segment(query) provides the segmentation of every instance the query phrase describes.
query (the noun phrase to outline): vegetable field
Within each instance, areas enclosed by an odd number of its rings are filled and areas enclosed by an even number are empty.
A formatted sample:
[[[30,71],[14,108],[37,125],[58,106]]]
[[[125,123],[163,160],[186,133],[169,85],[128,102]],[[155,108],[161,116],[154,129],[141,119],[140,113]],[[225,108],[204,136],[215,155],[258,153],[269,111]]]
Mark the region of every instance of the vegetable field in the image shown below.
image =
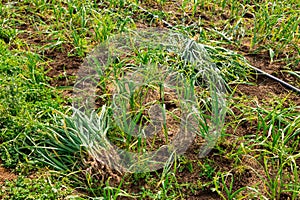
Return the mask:
[[[294,200],[300,199],[300,18],[300,2],[296,0],[279,1],[241,0],[114,0],[98,1],[60,0],[56,1],[38,0],[8,1],[0,1],[0,199],[197,199],[201,200],[220,199],[251,199]]]

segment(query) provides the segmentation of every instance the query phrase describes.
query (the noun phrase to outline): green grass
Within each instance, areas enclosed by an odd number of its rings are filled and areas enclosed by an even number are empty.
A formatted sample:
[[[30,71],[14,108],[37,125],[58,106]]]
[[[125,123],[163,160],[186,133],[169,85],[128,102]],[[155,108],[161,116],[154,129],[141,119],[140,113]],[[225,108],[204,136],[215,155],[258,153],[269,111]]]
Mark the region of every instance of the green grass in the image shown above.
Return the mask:
[[[28,145],[30,145],[26,139],[26,135],[30,135],[33,140],[43,137],[43,131],[46,123],[48,123],[52,120],[49,114],[55,109],[62,109],[62,105],[59,105],[63,102],[59,96],[55,93],[54,89],[47,84],[47,78],[44,74],[42,61],[39,55],[31,52],[9,51],[8,47],[5,43],[1,41],[0,76],[1,87],[0,94],[1,98],[0,103],[0,112],[1,120],[0,127],[1,131],[0,135],[1,149],[1,156],[3,164],[8,167],[16,167],[19,161],[25,161],[22,153],[30,154],[30,149],[28,149]],[[35,164],[35,161],[30,159],[31,163]]]
[[[25,177],[20,175],[16,180],[12,181],[8,181],[3,184],[0,193],[0,199],[12,199],[16,200],[21,199],[61,199],[83,199],[81,194],[76,194],[72,188],[68,187],[68,182],[67,178],[61,178],[61,179],[41,174],[40,177],[32,178]]]
[[[265,87],[271,87],[266,81],[256,87],[257,79],[261,82],[262,77],[254,75],[245,59],[251,56],[264,58],[263,65],[259,61],[250,63],[257,67],[279,66],[274,75],[281,77],[294,86],[300,87],[299,70],[300,55],[299,14],[300,5],[297,0],[281,1],[262,1],[235,0],[229,1],[187,0],[172,2],[160,0],[138,2],[134,0],[102,1],[62,1],[53,2],[37,0],[31,1],[0,2],[0,149],[1,165],[11,169],[20,176],[17,180],[5,182],[1,188],[0,197],[5,199],[51,199],[99,197],[101,199],[121,199],[125,197],[136,199],[187,199],[204,194],[224,199],[300,199],[299,176],[299,146],[300,120],[299,95],[286,92],[276,92],[268,95],[258,90]],[[113,110],[108,110],[106,115],[101,106],[97,113],[101,114],[97,122],[84,115],[72,115],[69,105],[71,100],[63,94],[73,86],[74,75],[68,74],[71,63],[63,62],[55,77],[48,77],[52,68],[66,57],[71,60],[84,58],[99,44],[120,33],[127,35],[138,27],[157,27],[166,26],[168,22],[178,31],[202,44],[220,72],[227,85],[228,91],[225,125],[218,142],[207,157],[198,158],[200,142],[186,154],[180,156],[164,165],[163,169],[152,172],[134,173],[125,173],[124,176],[104,165],[98,155],[104,144],[99,130],[118,146],[136,152],[145,151],[163,143],[157,138],[153,139],[151,145],[144,140],[127,134],[117,124],[110,120]],[[168,66],[186,76],[196,72],[192,65],[188,65],[177,56],[158,49],[151,51],[137,48],[134,54],[116,59],[100,78],[99,86],[102,90],[98,101],[111,107],[110,74],[118,75],[122,72],[151,63]],[[142,95],[133,92],[130,101],[137,123],[147,119],[140,116],[149,107],[142,105]],[[197,94],[199,105],[207,115],[210,111],[210,91],[204,91],[202,84],[202,91]],[[82,126],[97,138],[97,149],[91,147]],[[50,78],[60,80],[68,79],[71,84],[60,87],[51,86]],[[49,167],[49,175],[40,177],[28,176]],[[146,83],[143,92],[160,87],[157,83]],[[163,127],[165,140],[169,141],[167,123]],[[176,121],[178,117],[174,113],[164,110]],[[111,127],[104,123],[107,117]],[[244,92],[238,91],[244,86]]]

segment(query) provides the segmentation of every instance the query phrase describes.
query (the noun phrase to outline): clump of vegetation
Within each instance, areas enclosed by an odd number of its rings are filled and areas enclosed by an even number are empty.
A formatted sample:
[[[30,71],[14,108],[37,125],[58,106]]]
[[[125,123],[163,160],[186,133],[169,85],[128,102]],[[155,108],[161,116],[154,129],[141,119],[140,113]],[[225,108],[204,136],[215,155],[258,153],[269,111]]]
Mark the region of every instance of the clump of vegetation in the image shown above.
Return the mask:
[[[58,95],[54,93],[53,89],[47,85],[47,78],[43,69],[41,57],[31,52],[24,52],[8,51],[8,45],[0,41],[0,69],[0,81],[1,85],[0,89],[0,133],[1,157],[3,165],[7,167],[16,167],[21,162],[25,162],[29,157],[22,155],[29,155],[32,143],[30,143],[25,137],[29,135],[34,140],[43,138],[43,133],[46,124],[52,121],[51,117],[49,115],[53,109],[61,109],[62,100]],[[30,160],[34,166],[36,161]]]
[[[80,194],[76,194],[73,189],[69,188],[66,178],[62,179],[58,179],[53,177],[43,175],[34,179],[32,178],[28,178],[23,176],[19,176],[16,180],[10,181],[6,181],[2,186],[0,193],[0,198],[5,200],[12,199],[18,200],[19,199],[58,199],[83,199]]]

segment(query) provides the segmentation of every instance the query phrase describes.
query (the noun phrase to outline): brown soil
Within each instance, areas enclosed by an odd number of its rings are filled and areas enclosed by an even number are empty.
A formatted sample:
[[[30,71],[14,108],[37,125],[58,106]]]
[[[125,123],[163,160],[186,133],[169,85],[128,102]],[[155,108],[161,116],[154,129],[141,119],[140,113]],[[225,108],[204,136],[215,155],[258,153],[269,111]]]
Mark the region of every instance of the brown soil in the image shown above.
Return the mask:
[[[49,58],[49,64],[47,70],[48,71],[46,75],[52,78],[51,82],[49,83],[53,86],[73,86],[76,74],[80,66],[83,61],[81,58],[77,57],[72,57],[68,56],[68,54],[72,48],[68,45],[63,45],[63,46],[62,50],[58,51],[49,51],[51,50],[45,51],[44,55],[48,60]]]
[[[69,55],[73,50],[74,48],[71,44],[64,43],[54,49],[49,49],[40,51],[39,49],[36,49],[36,47],[51,45],[51,40],[44,35],[40,34],[36,34],[33,28],[30,25],[25,24],[18,26],[18,29],[25,31],[20,33],[16,36],[20,39],[25,41],[28,45],[21,48],[25,48],[25,50],[35,52],[41,54],[43,59],[47,62],[45,69],[46,75],[51,78],[49,81],[50,85],[56,87],[66,87],[73,86],[75,82],[77,72],[79,68],[83,61],[83,59],[79,57]],[[71,96],[72,90],[63,88],[63,95],[67,98]],[[17,47],[13,44],[9,47],[12,49]]]
[[[4,168],[0,166],[0,185],[2,185],[5,181],[9,181],[13,180],[17,178],[17,175],[11,172],[7,169]],[[0,164],[1,166],[1,162],[0,160]]]

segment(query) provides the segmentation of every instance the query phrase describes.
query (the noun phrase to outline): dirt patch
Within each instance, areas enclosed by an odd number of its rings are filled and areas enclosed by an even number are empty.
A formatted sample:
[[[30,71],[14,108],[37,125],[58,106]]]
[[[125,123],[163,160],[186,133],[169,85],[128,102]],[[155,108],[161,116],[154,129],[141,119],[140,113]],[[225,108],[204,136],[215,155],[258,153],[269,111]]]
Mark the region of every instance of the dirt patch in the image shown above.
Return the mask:
[[[287,97],[288,101],[284,102],[284,106],[290,106],[287,104],[293,104],[296,106],[300,106],[300,95],[296,93],[291,91],[284,87],[279,83],[270,79],[269,78],[262,75],[257,76],[257,77],[255,85],[250,85],[242,84],[235,86],[237,87],[237,91],[236,95],[243,96],[241,95],[246,95],[251,99],[256,100],[260,104],[264,102],[262,101],[268,102],[271,104],[275,97],[280,98],[282,99]],[[253,108],[253,103],[250,103]]]
[[[75,82],[76,73],[78,70],[83,61],[83,59],[78,57],[73,56],[73,57],[68,56],[68,54],[71,50],[73,48],[69,45],[63,45],[63,46],[62,50],[49,50],[45,51],[44,55],[48,60],[49,58],[49,64],[46,69],[48,71],[46,75],[51,78],[50,84],[53,86],[73,86]]]
[[[249,54],[245,55],[245,56],[250,63],[252,65],[266,72],[267,73],[272,75],[296,87],[299,87],[298,82],[299,84],[299,80],[294,76],[288,73],[283,71],[287,69],[287,67],[288,63],[281,61],[277,61],[271,62],[271,59],[268,53],[269,52],[263,52],[259,54]],[[300,69],[300,65],[294,67],[293,71],[299,71]],[[282,59],[284,59],[284,55],[281,55]],[[258,82],[259,81],[263,79],[258,78]]]
[[[22,30],[17,36],[18,39],[22,40],[27,44],[20,47],[17,43],[12,43],[9,48],[10,50],[15,49],[21,48],[27,51],[34,52],[41,55],[42,59],[47,62],[44,67],[45,75],[49,77],[48,82],[51,86],[58,88],[58,92],[61,93],[63,98],[68,99],[72,97],[73,89],[76,79],[77,72],[83,61],[83,59],[77,56],[68,55],[75,49],[72,45],[65,42],[60,45],[53,48],[49,48],[45,49],[40,46],[51,46],[54,39],[50,38],[46,35],[40,33],[36,33],[33,27],[28,24],[17,25],[18,30]]]
[[[47,35],[39,34],[35,33],[35,31],[29,24],[23,24],[17,28],[24,31],[17,35],[18,38],[25,41],[27,45],[23,47],[27,51],[35,52],[41,54],[43,58],[47,63],[46,68],[45,66],[46,75],[51,78],[50,81],[50,85],[55,87],[64,86],[73,86],[76,74],[79,68],[83,61],[83,59],[76,56],[72,56],[68,55],[75,49],[72,45],[67,43],[63,43],[55,48],[46,49],[40,48],[43,46],[51,45],[52,39],[47,37]],[[10,46],[10,50],[11,49],[17,48],[14,43]]]
[[[275,95],[286,94],[288,93],[288,90],[284,88],[281,84],[271,80],[267,80],[269,79],[261,76],[259,76],[257,80],[257,85],[247,85],[241,84],[237,86],[238,92],[241,95],[246,95],[252,98],[256,96],[258,100],[268,99]]]
[[[8,180],[9,181],[13,180],[17,178],[17,175],[16,175],[8,170],[9,169],[6,169],[0,166],[0,185],[1,185],[6,181]],[[1,166],[1,161],[0,164]]]

